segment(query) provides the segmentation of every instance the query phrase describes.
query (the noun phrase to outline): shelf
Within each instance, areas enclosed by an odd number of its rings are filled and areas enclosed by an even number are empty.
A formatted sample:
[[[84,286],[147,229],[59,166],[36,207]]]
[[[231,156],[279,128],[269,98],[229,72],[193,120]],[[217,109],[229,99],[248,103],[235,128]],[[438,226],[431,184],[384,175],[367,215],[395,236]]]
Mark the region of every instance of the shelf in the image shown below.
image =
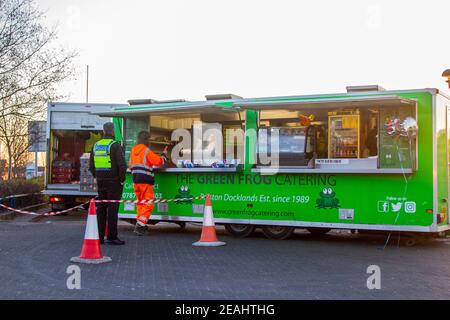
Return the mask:
[[[194,173],[219,172],[227,172],[232,173],[236,172],[241,171],[241,167],[231,168],[218,168],[206,167],[200,168],[196,167],[198,168],[170,168],[158,169],[154,169],[155,172],[160,172],[165,173],[163,172],[172,173]]]
[[[153,131],[157,131],[169,133],[173,132],[175,129],[164,128],[158,127],[150,127],[150,134]]]
[[[358,157],[354,156],[355,157],[347,156],[343,157],[335,156],[332,158],[337,159],[359,159]]]
[[[297,168],[281,168],[277,169],[265,168],[259,168],[255,169],[252,169],[252,172],[263,174],[293,173],[323,173],[332,174],[336,173],[359,174],[412,174],[414,170],[410,169],[365,169],[361,168],[355,169],[317,169],[311,168],[307,169]]]
[[[334,132],[339,132],[343,131],[344,132],[353,131],[357,131],[357,128],[336,128],[335,127]]]
[[[150,144],[154,144],[167,145],[172,145],[172,143],[170,142],[158,141],[154,140],[150,140]]]

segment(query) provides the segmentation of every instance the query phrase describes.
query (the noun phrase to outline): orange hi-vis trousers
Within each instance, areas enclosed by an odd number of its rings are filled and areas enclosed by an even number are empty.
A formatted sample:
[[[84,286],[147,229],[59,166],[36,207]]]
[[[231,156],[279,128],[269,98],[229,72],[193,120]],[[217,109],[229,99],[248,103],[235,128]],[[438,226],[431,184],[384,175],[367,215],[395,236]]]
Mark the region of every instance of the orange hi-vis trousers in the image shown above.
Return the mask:
[[[138,201],[139,200],[154,200],[154,194],[153,185],[149,184],[134,184],[134,190]],[[153,203],[149,204],[147,203],[143,204],[137,203],[137,219],[138,223],[142,225],[146,225],[152,213],[154,207]]]

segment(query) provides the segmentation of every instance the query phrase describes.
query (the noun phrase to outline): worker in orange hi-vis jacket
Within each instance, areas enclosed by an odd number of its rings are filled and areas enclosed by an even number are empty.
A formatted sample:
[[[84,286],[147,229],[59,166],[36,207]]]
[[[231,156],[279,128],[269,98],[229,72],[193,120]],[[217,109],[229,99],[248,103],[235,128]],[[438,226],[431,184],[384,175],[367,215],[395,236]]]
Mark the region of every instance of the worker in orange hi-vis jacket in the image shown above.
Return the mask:
[[[167,146],[164,151],[161,157],[150,150],[149,145],[150,134],[146,131],[141,131],[138,135],[137,140],[138,144],[131,149],[129,167],[131,170],[134,186],[134,190],[138,201],[141,200],[154,200],[154,189],[153,191],[154,180],[153,167],[157,167],[163,165],[167,160]],[[154,207],[154,203],[137,203],[137,220],[134,232],[140,235],[144,235],[147,230],[147,223],[150,217]]]

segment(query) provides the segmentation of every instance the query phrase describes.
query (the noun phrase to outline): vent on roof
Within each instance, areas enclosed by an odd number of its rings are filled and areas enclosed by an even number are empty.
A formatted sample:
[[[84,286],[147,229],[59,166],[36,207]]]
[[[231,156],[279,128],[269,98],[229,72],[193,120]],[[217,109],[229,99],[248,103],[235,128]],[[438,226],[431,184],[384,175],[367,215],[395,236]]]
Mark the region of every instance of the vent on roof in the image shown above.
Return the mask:
[[[346,89],[348,93],[355,92],[374,92],[385,91],[385,88],[382,87],[378,85],[365,85],[361,86],[347,86]]]
[[[168,100],[158,100],[157,104],[158,103],[161,104],[172,103],[187,102],[188,102],[187,100],[183,99],[172,99]]]
[[[231,94],[215,94],[213,95],[206,95],[205,97],[207,101],[220,100],[224,100],[239,99],[243,99],[243,98],[237,95]]]
[[[128,101],[129,105],[137,105],[156,104],[174,103],[179,102],[186,102],[186,100],[182,99],[164,100],[146,99],[138,99],[136,100],[130,100]]]

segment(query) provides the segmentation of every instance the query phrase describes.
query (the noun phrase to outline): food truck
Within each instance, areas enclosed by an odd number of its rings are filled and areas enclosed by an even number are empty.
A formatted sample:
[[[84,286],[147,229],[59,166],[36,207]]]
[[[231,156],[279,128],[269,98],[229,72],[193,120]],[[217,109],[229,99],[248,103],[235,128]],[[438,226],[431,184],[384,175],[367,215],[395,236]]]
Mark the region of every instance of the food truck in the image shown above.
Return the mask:
[[[92,112],[96,115],[122,119],[124,147],[127,161],[139,131],[148,130],[151,134],[151,148],[159,153],[168,145],[171,149],[172,161],[168,166],[155,169],[155,199],[187,198],[207,194],[211,194],[216,224],[223,224],[232,235],[246,237],[259,227],[268,238],[284,239],[290,236],[296,228],[303,228],[314,234],[323,234],[332,229],[346,229],[364,231],[402,232],[406,235],[436,235],[449,229],[448,205],[449,191],[448,167],[450,128],[450,98],[435,89],[399,90],[386,90],[378,86],[347,87],[347,93],[255,98],[242,98],[232,94],[206,96],[206,100],[191,102],[179,100],[165,102],[150,100],[130,101],[129,105],[114,107],[107,111]],[[203,221],[203,200],[179,202],[158,203],[151,218],[152,223],[167,221],[182,223]],[[135,219],[136,211],[134,203],[123,203],[120,207],[120,218]],[[122,199],[135,200],[131,175],[127,176]],[[210,137],[213,131],[222,133],[219,139]]]

